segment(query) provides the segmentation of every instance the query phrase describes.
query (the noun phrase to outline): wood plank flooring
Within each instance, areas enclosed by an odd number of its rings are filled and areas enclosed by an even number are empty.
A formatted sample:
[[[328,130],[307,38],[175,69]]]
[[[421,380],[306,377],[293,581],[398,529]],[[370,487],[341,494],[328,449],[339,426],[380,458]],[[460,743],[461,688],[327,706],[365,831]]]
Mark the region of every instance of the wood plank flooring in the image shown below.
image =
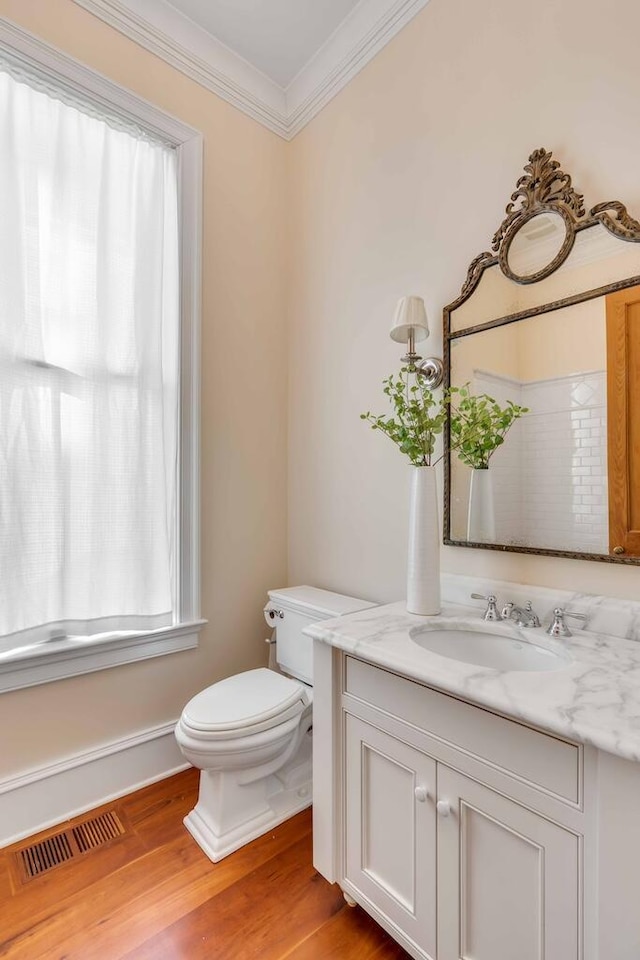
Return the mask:
[[[95,810],[95,814],[114,809],[126,829],[125,835],[23,884],[14,866],[13,851],[24,843],[0,851],[0,957],[9,960],[242,960],[403,960],[409,956],[359,908],[348,908],[338,887],[330,885],[312,869],[311,811],[303,812],[215,865],[211,863],[185,829],[182,820],[197,798],[198,770],[189,770]],[[33,842],[50,837],[58,828],[29,839]]]

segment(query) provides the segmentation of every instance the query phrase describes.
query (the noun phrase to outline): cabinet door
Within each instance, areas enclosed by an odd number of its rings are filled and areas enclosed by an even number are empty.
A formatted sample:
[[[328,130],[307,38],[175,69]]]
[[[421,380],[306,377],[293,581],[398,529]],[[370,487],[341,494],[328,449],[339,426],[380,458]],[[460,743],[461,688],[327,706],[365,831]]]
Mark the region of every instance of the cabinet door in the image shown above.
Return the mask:
[[[409,745],[350,715],[345,715],[345,781],[346,789],[345,822],[345,877],[375,907],[417,944],[427,957],[435,958],[436,915],[435,910],[435,762]]]
[[[438,960],[575,960],[579,957],[580,850],[577,836],[514,802],[439,764],[438,771],[438,892]]]

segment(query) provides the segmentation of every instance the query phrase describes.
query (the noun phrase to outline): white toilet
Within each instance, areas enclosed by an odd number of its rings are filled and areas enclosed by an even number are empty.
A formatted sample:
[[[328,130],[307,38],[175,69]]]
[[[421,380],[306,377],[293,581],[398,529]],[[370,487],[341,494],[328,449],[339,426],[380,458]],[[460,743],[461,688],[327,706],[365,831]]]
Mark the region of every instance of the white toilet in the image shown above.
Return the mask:
[[[226,678],[202,691],[188,702],[176,727],[176,739],[187,760],[201,770],[198,803],[185,819],[185,825],[206,854],[216,862],[311,804],[312,641],[301,632],[312,622],[347,614],[372,606],[368,602],[306,586],[269,591],[269,602],[264,609],[266,621],[275,629],[276,661],[285,675],[264,667]]]

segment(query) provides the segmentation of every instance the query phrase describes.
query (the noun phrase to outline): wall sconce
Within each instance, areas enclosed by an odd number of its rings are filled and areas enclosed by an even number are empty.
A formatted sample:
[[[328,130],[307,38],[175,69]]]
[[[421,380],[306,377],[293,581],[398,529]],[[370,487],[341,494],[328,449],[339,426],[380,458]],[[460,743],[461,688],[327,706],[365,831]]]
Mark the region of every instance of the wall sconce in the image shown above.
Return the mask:
[[[391,338],[395,341],[408,344],[407,354],[400,359],[413,371],[417,372],[424,380],[429,389],[434,389],[442,383],[443,377],[443,365],[441,360],[435,357],[423,359],[415,352],[415,343],[419,340],[425,340],[430,334],[424,302],[422,298],[415,296],[405,296],[398,301],[390,333]]]

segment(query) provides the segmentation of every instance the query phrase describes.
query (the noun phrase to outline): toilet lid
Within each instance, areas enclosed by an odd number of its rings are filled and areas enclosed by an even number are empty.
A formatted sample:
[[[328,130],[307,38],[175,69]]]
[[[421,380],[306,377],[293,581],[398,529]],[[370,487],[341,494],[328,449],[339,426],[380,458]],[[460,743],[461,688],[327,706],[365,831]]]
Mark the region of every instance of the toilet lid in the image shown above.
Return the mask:
[[[191,729],[214,731],[247,728],[279,716],[299,700],[301,710],[310,702],[304,684],[265,668],[259,668],[230,677],[216,683],[202,691],[189,701],[183,711],[182,718]]]

